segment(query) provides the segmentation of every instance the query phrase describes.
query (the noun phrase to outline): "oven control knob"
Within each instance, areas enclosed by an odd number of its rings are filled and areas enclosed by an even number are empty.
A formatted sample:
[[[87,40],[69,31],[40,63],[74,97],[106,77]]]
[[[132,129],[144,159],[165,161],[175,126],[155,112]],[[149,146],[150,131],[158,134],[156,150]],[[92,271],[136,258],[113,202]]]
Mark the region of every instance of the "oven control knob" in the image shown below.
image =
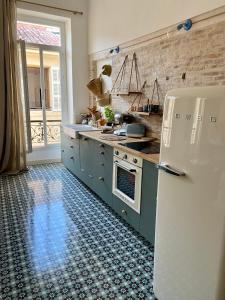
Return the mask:
[[[139,161],[135,158],[134,157],[133,161],[135,164]]]
[[[119,155],[119,151],[117,149],[115,152],[116,155]]]
[[[129,158],[128,157],[126,154],[122,157],[125,159]]]

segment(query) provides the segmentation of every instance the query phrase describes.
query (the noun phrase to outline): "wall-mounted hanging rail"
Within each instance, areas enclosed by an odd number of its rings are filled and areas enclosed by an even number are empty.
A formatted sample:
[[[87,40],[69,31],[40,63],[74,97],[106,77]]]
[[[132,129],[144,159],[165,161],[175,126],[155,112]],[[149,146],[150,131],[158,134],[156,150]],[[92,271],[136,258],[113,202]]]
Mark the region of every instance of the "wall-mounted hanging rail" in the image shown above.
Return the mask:
[[[17,2],[25,3],[27,4],[31,4],[36,6],[40,6],[42,7],[54,9],[62,11],[71,13],[75,15],[83,15],[83,12],[79,11],[77,11],[61,8],[53,6],[37,3],[23,0],[17,0]]]

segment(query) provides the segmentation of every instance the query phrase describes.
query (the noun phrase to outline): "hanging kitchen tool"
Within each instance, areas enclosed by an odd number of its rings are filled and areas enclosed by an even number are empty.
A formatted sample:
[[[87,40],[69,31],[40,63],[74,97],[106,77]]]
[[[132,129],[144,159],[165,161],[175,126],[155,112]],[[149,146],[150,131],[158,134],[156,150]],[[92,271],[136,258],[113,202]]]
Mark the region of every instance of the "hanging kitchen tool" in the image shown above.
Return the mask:
[[[89,89],[96,98],[96,103],[97,101],[98,106],[102,107],[110,104],[111,100],[111,94],[110,92],[112,88],[112,81],[110,77],[112,70],[112,69],[111,65],[104,65],[102,69],[103,69],[102,73],[99,76],[99,77],[92,80],[87,84],[88,89]]]
[[[102,85],[101,78],[100,76],[97,78],[95,78],[90,81],[87,85],[87,88],[96,96],[98,96],[102,94]]]
[[[110,77],[112,72],[112,66],[108,64],[109,65],[103,65],[102,70],[102,75],[106,75]]]
[[[128,54],[125,58],[123,63],[117,76],[111,92],[113,94],[124,96],[129,96],[133,94],[136,95],[141,95],[142,93],[141,88],[141,84],[140,75],[137,62],[137,57],[135,51],[133,54],[131,65],[128,88],[127,86],[126,90],[123,85],[126,84],[125,77],[126,71],[126,67],[128,56]],[[136,87],[132,91],[132,80],[134,72],[135,72],[135,78],[136,82],[135,83]]]

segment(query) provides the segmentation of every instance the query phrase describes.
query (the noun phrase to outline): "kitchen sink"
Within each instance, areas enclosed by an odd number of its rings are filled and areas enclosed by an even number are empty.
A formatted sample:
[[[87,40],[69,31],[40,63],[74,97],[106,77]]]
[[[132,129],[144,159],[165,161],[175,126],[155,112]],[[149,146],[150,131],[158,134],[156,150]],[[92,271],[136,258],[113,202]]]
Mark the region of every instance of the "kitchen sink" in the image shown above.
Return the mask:
[[[74,124],[70,125],[63,125],[63,129],[64,133],[74,138],[78,138],[79,132],[97,131],[98,131],[102,130],[101,129],[87,125],[79,124]]]
[[[155,141],[142,141],[138,142],[134,142],[120,143],[118,144],[125,147],[147,154],[158,154],[160,151],[160,143]]]

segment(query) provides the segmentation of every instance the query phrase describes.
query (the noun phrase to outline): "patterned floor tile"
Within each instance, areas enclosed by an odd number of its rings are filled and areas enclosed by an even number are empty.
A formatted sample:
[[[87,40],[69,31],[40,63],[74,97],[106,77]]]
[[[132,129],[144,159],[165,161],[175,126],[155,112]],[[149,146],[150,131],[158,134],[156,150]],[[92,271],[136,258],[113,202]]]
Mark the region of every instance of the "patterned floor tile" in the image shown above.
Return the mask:
[[[30,167],[29,172],[16,176],[0,176],[0,299],[17,299],[56,299],[60,300],[79,299],[150,299],[154,299],[152,286],[153,272],[153,248],[84,185],[59,163]]]

